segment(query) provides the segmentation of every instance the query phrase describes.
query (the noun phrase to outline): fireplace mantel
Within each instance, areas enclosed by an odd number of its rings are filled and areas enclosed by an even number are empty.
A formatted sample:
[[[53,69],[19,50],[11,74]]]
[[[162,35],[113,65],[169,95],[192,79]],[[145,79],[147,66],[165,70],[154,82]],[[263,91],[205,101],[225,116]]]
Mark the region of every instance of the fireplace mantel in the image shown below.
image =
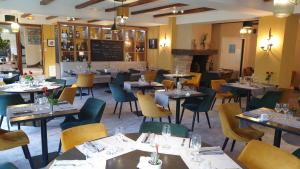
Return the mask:
[[[187,56],[185,55],[194,56],[199,56],[203,55],[205,56],[209,56],[218,54],[218,50],[211,49],[201,50],[185,49],[172,49],[172,54],[175,55],[183,55]]]

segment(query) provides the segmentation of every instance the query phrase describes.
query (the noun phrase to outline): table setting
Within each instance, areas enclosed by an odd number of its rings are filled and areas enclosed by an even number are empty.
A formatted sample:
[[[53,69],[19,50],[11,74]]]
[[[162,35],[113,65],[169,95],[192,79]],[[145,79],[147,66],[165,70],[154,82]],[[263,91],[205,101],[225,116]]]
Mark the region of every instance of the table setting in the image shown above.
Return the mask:
[[[64,168],[61,166],[71,166],[75,168],[81,165],[83,168],[90,165],[101,169],[106,167],[113,162],[118,162],[116,160],[127,154],[143,152],[138,158],[136,165],[137,168],[142,169],[158,169],[165,168],[164,165],[168,166],[170,161],[166,161],[166,156],[177,156],[186,164],[179,168],[199,169],[199,165],[203,169],[240,169],[242,168],[223,152],[220,147],[202,147],[201,136],[196,134],[189,138],[183,138],[171,136],[170,127],[169,125],[164,125],[161,134],[147,133],[141,133],[136,140],[130,138],[123,134],[123,130],[118,128],[113,136],[107,137],[97,140],[87,142],[81,145],[76,146],[76,149],[85,156],[80,161],[73,159],[69,161],[62,159],[63,162],[58,162],[61,160],[56,160],[50,165],[49,169],[59,169]],[[100,160],[102,164],[97,164]]]

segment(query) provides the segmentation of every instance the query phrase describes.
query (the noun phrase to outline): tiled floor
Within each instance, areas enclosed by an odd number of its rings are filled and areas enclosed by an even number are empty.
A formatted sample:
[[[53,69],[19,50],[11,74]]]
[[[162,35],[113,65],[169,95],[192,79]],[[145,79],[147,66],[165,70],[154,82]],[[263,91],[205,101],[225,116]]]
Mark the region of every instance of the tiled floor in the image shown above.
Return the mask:
[[[121,119],[118,119],[117,115],[112,114],[114,107],[115,103],[112,98],[110,93],[103,92],[107,89],[103,87],[97,87],[94,91],[95,97],[103,100],[107,102],[104,114],[101,121],[103,123],[108,127],[110,133],[113,133],[115,127],[119,126],[123,126],[126,133],[138,132],[139,127],[142,121],[142,117],[138,117],[132,113],[130,111],[129,105],[123,105],[123,107]],[[203,141],[215,146],[222,146],[224,139],[220,125],[218,115],[215,108],[214,110],[209,112],[212,127],[213,128],[209,129],[206,121],[205,114],[200,114],[200,123],[196,123],[195,126],[194,133],[199,133],[202,137]],[[29,168],[28,162],[24,157],[21,148],[16,148],[14,149],[0,152],[0,163],[5,162],[11,162],[18,166],[20,169],[24,169]],[[63,120],[63,118],[59,118],[53,120],[48,123],[48,142],[49,152],[57,151],[59,139],[61,131],[60,130],[59,125]],[[27,127],[25,126],[21,128],[26,132],[30,139],[30,143],[29,148],[32,155],[36,155],[41,154],[41,149],[40,128],[36,127]],[[265,132],[265,136],[263,137],[263,141],[272,144],[273,140],[274,132],[272,129],[266,128],[259,126],[255,126],[259,129]],[[241,151],[245,144],[237,142],[233,153],[228,153],[232,158],[236,158]],[[183,125],[190,127],[192,120],[192,113],[187,111],[183,119]],[[282,140],[282,149],[292,152],[294,150],[300,147],[286,143],[286,141]],[[77,97],[74,104],[79,108],[80,108],[88,97],[89,96],[85,96],[81,99]],[[300,143],[300,136],[290,136],[289,140]],[[172,112],[175,112],[175,106],[174,101],[170,103]],[[217,102],[215,107],[221,103]],[[2,128],[7,128],[4,124]],[[229,150],[230,144],[227,147]],[[16,127],[12,128],[16,130]],[[174,122],[174,115],[173,120]]]

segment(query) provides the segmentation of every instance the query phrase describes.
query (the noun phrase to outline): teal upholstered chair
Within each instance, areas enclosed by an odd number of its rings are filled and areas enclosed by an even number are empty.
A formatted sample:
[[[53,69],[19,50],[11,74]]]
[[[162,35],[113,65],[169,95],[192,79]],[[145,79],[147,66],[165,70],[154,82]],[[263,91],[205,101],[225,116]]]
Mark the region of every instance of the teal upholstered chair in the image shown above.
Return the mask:
[[[261,98],[252,98],[250,102],[247,107],[247,110],[252,110],[264,107],[272,109],[274,109],[274,108],[276,104],[280,99],[282,95],[282,92],[280,91],[269,91]]]
[[[184,113],[185,109],[187,109],[193,112],[194,112],[192,125],[192,129],[191,129],[193,132],[194,126],[196,115],[199,123],[199,114],[200,112],[204,112],[206,115],[207,121],[210,129],[211,127],[210,121],[209,119],[208,112],[210,109],[212,105],[213,101],[215,97],[216,92],[212,89],[210,88],[200,87],[199,89],[199,93],[200,92],[207,94],[205,97],[201,98],[192,98],[185,100],[185,101],[182,105],[183,109],[181,115],[180,121],[182,120]]]
[[[164,77],[164,74],[168,74],[171,73],[167,70],[165,70],[161,69],[157,71],[156,76],[154,81],[160,83],[167,78]]]
[[[5,94],[0,94],[0,113],[1,117],[0,122],[0,129],[4,118],[6,115],[7,106],[13,105],[24,104],[25,102],[21,96],[20,94],[13,94],[3,93]],[[20,126],[18,123],[18,127],[20,130]],[[7,124],[8,126],[9,128],[9,124]]]
[[[120,119],[122,107],[124,102],[129,102],[131,111],[132,113],[132,107],[131,102],[133,102],[135,103],[136,111],[138,111],[137,104],[137,99],[132,92],[128,92],[119,85],[114,83],[110,83],[109,86],[113,97],[116,102],[116,103],[113,114],[114,113],[115,114],[119,101],[121,103],[119,111],[119,117]]]
[[[116,84],[120,86],[123,86],[125,81],[130,81],[130,75],[132,75],[128,72],[120,72],[115,76],[117,77],[112,80],[112,83]]]
[[[204,87],[211,88],[211,80],[216,80],[220,79],[220,75],[218,73],[214,72],[204,72],[206,73],[202,73],[201,82],[200,81],[200,86]]]
[[[106,104],[105,102],[99,99],[93,98],[89,98],[85,103],[81,109],[79,114],[78,115],[78,119],[73,117],[74,116],[68,117],[67,117],[65,121],[60,125],[62,130],[81,125],[93,123],[99,123],[102,117]]]
[[[162,126],[165,124],[170,125],[171,129],[171,135],[173,136],[187,138],[188,136],[188,129],[182,125],[174,124],[170,123],[158,122],[143,122],[140,127],[139,133],[148,133],[148,132],[157,134],[161,134],[162,132]]]
[[[7,162],[5,163],[1,163],[0,165],[0,169],[18,169],[14,164]]]
[[[300,160],[300,148],[296,150],[293,152],[293,155],[299,158]]]
[[[10,78],[4,78],[3,81],[5,84],[11,84],[16,82],[19,81],[20,76],[18,73],[17,75]]]

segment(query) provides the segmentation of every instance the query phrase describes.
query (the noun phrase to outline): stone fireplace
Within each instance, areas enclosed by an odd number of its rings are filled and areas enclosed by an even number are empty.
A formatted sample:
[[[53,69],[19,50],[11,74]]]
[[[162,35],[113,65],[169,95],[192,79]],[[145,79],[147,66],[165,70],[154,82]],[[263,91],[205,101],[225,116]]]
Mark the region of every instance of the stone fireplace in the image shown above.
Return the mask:
[[[210,56],[215,55],[219,52],[216,50],[209,49],[205,50],[199,50],[179,49],[172,49],[172,54],[174,57],[174,61],[173,68],[174,72],[176,69],[180,72],[198,72],[202,73],[207,71],[207,63]]]

